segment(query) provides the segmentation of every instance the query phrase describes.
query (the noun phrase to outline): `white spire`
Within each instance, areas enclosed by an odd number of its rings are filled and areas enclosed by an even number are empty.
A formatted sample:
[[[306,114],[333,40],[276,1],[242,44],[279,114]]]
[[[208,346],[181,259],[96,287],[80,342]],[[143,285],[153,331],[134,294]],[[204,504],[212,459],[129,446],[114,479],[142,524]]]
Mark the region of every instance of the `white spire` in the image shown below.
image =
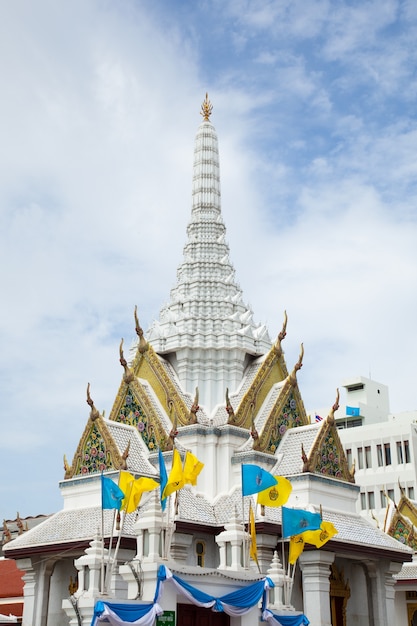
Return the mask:
[[[180,381],[185,390],[193,394],[196,387],[199,386],[201,403],[210,411],[220,402],[224,402],[226,387],[232,392],[240,383],[249,355],[259,356],[269,350],[271,343],[265,327],[254,324],[252,310],[243,303],[241,290],[235,279],[235,271],[229,259],[229,248],[225,238],[225,227],[221,213],[220,177],[217,133],[210,121],[211,105],[207,97],[202,108],[204,120],[198,129],[195,141],[193,174],[192,213],[187,229],[188,240],[184,248],[184,259],[177,271],[177,284],[171,291],[169,303],[161,309],[159,322],[154,323],[147,336],[156,351],[169,359],[176,370]]]

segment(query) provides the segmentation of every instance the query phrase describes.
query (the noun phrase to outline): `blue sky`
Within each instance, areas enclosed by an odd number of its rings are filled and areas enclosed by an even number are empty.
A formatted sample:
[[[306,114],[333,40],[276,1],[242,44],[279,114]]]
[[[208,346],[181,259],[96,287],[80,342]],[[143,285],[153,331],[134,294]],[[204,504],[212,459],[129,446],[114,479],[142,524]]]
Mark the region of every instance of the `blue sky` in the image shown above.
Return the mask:
[[[193,140],[200,121],[199,108],[207,90],[214,106],[212,121],[219,135],[223,214],[236,275],[257,322],[266,322],[273,338],[279,331],[286,308],[289,318],[285,350],[289,368],[297,361],[301,341],[305,348],[304,366],[297,379],[308,410],[332,406],[336,390],[348,376],[366,375],[389,386],[392,412],[417,409],[415,377],[417,289],[417,165],[416,76],[417,4],[410,1],[270,1],[93,1],[18,0],[0,3],[0,64],[3,89],[0,101],[0,275],[2,294],[0,380],[2,407],[1,474],[14,476],[0,485],[3,518],[53,512],[62,506],[57,482],[63,478],[63,455],[72,458],[88,417],[85,395],[88,381],[96,407],[109,414],[122,374],[117,354],[121,337],[129,345],[134,339],[133,307],[137,305],[144,329],[157,317],[174,284],[190,217]]]

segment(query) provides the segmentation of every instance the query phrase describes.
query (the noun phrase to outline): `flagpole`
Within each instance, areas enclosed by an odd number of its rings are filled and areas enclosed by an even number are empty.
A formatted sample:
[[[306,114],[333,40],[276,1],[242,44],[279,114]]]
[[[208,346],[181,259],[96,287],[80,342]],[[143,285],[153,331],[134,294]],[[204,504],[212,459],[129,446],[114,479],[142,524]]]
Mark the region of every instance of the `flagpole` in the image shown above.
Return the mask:
[[[247,543],[245,527],[245,514],[244,501],[244,497],[242,493],[242,512],[243,528],[244,532],[243,543],[243,566],[245,570],[247,566],[246,561],[246,557]]]
[[[113,515],[113,519],[111,531],[111,534],[109,542],[108,555],[107,567],[109,570],[111,558],[111,550],[112,548],[114,528],[115,528],[116,517],[118,510],[114,509]],[[121,473],[119,469],[119,473],[118,484],[120,487],[120,477]]]
[[[101,526],[102,544],[101,567],[101,593],[103,596],[104,592],[104,519],[103,496],[103,471],[101,474],[101,489],[102,493],[101,512]]]

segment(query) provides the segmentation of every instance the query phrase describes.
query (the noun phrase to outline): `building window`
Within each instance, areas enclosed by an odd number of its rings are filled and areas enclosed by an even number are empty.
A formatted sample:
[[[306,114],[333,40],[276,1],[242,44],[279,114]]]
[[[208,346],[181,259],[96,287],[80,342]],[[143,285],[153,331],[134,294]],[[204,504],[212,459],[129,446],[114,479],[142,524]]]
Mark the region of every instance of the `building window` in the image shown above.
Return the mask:
[[[382,447],[379,443],[377,446],[377,457],[378,465],[379,467],[383,466],[383,460]]]
[[[363,448],[361,447],[357,449],[358,457],[358,469],[363,469]]]
[[[196,554],[197,560],[197,565],[201,567],[204,567],[205,555],[205,542],[201,541],[197,541],[195,547]]]
[[[380,504],[381,508],[385,508],[386,506],[386,499],[385,492],[382,490],[380,490]]]
[[[365,467],[367,468],[371,468],[372,466],[371,452],[371,448],[370,446],[366,446],[365,449]]]
[[[404,444],[404,451],[405,461],[406,463],[410,463],[410,454],[409,441],[407,440],[403,442]]]
[[[346,452],[346,457],[348,468],[351,468],[352,464],[352,451],[351,449],[347,449]]]
[[[361,493],[360,495],[361,499],[361,509],[364,510],[366,509],[366,495],[365,493]]]
[[[386,465],[391,465],[391,454],[390,445],[391,444],[387,443],[385,444],[384,445],[385,464]]]
[[[414,487],[412,486],[408,488],[408,496],[410,499],[414,499]]]
[[[394,501],[394,489],[388,489],[387,492],[387,494],[390,499],[390,500]]]
[[[372,492],[368,492],[368,508],[370,509],[374,509],[375,507],[375,498],[373,490]]]
[[[402,464],[403,462],[402,441],[398,441],[396,442],[397,454],[397,460],[398,464]]]

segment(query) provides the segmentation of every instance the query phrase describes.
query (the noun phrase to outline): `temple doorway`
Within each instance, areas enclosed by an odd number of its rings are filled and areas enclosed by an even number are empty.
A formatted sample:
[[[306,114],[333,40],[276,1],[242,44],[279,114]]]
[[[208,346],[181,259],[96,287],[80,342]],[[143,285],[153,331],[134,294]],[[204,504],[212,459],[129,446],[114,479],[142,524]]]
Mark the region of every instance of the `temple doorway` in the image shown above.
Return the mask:
[[[177,626],[230,626],[230,618],[225,612],[214,612],[210,609],[203,608],[187,604],[177,604]]]

